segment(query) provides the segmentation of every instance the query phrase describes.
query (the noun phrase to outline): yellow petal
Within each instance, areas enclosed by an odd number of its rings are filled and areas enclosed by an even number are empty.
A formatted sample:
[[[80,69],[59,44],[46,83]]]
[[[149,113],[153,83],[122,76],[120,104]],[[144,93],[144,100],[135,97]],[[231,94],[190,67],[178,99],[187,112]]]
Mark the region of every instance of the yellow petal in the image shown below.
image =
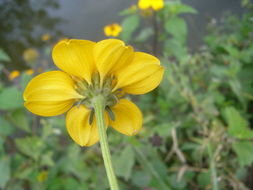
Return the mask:
[[[95,42],[90,41],[86,40],[77,40],[73,39],[71,40],[63,40],[56,44],[54,48],[53,49],[52,55],[55,65],[59,68],[67,73],[68,73],[77,77],[85,79],[89,84],[91,81],[91,75],[95,68],[95,66],[92,54],[94,45],[95,45]]]
[[[76,100],[84,97],[76,92],[74,88],[74,82],[70,76],[65,73],[61,71],[51,71],[39,75],[32,79],[28,84],[24,92],[23,97],[25,101],[25,107],[30,111],[35,114],[43,116],[53,116],[61,114],[65,112],[72,107],[73,104]]]
[[[142,114],[138,107],[133,103],[130,101],[126,99],[122,99],[113,107],[111,107],[111,108],[115,115],[115,121],[111,121],[110,119],[110,127],[111,125],[114,129],[123,134],[130,136],[137,134],[140,130],[142,126]]]
[[[134,49],[130,46],[125,46],[124,42],[120,40],[112,39],[106,39],[108,40],[103,40],[97,43],[94,48],[94,56],[97,68],[100,74],[101,78],[101,80],[108,74],[115,72],[115,71],[125,67],[127,65],[132,61],[134,53],[133,50]]]
[[[159,10],[164,7],[164,1],[162,0],[153,0],[152,2],[151,0],[151,5],[154,10]]]
[[[67,114],[66,118],[66,122],[67,130],[69,134],[74,141],[81,146],[90,146],[98,142],[99,138],[99,136],[95,115],[91,126],[89,123],[89,119],[91,110],[87,109],[85,106],[81,105],[78,107],[79,106],[74,106]],[[109,118],[105,117],[106,122],[106,126],[108,123],[108,119]]]
[[[54,116],[62,114],[66,112],[71,108],[75,101],[73,100],[65,100],[67,101],[52,102],[34,101],[30,102],[30,101],[25,102],[24,105],[29,111],[37,115],[49,117],[50,116]]]
[[[150,7],[151,3],[152,0],[139,0],[138,5],[140,9],[148,9]]]
[[[164,71],[164,67],[160,66],[160,61],[155,57],[151,55],[144,53],[140,52],[136,52],[133,60],[131,64],[127,67],[116,74],[117,79],[117,83],[115,89],[120,88],[121,88],[126,92],[132,94],[143,94],[148,92],[152,90],[158,86],[162,79]]]

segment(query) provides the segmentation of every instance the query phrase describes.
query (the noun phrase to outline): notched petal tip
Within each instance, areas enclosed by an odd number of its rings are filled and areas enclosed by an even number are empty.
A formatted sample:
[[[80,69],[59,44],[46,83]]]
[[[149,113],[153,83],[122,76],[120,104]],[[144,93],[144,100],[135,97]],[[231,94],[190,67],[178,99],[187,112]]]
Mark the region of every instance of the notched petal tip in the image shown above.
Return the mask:
[[[135,104],[130,101],[126,99],[121,99],[116,105],[111,108],[115,115],[115,121],[110,120],[110,126],[111,126],[116,130],[121,133],[128,136],[132,136],[137,134],[141,129],[143,120],[141,111],[139,109]]]
[[[54,62],[57,67],[69,74],[86,80],[89,84],[91,80],[91,76],[95,68],[95,65],[92,53],[93,51],[94,45],[97,43],[87,40],[70,39],[68,40],[63,40],[57,43],[53,49],[52,53],[52,57]]]
[[[133,48],[130,46],[125,46],[125,44],[123,41],[116,39],[107,39],[99,42],[95,45],[93,53],[96,65],[96,67],[102,79],[107,75],[110,74],[114,74],[119,70],[120,70],[125,67],[132,61],[134,54]]]
[[[91,112],[91,110],[86,108],[83,104],[79,106],[75,106],[67,113],[66,120],[66,124],[67,130],[70,136],[78,145],[83,146],[91,146],[98,142],[99,140],[98,128],[97,127],[96,118],[94,117],[93,121],[90,125],[89,121]],[[106,125],[108,124],[108,118],[105,113],[105,117]]]

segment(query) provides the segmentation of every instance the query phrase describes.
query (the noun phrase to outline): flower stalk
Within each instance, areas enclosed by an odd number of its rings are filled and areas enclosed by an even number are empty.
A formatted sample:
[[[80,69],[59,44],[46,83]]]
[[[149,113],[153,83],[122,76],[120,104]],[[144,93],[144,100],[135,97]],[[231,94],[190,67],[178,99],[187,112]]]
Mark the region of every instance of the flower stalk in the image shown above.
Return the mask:
[[[117,181],[112,164],[110,152],[108,143],[106,131],[106,127],[104,115],[105,105],[105,100],[103,96],[99,95],[93,99],[93,104],[95,112],[95,114],[97,122],[98,132],[99,132],[100,144],[105,167],[107,175],[111,190],[119,190],[118,184]]]

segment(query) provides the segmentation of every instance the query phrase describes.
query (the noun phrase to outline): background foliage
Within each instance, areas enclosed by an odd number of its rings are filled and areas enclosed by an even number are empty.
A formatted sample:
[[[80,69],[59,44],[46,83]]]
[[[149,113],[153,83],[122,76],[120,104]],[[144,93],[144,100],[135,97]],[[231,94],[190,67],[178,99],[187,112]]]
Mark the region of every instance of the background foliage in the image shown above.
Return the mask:
[[[159,11],[141,10],[134,6],[119,13],[123,18],[121,25],[123,29],[120,38],[139,49],[151,52],[159,57],[166,71],[162,84],[153,92],[136,99],[137,104],[141,107],[144,117],[144,124],[143,129],[139,135],[130,138],[108,130],[109,142],[113,156],[113,162],[122,189],[161,190],[183,190],[190,189],[194,190],[225,189],[245,190],[253,188],[252,180],[253,144],[252,112],[253,108],[253,33],[252,21],[253,13],[252,4],[248,0],[241,1],[245,9],[245,13],[240,17],[232,15],[225,15],[221,21],[211,22],[208,28],[209,32],[204,39],[205,44],[194,53],[190,53],[187,43],[187,24],[184,18],[189,14],[198,14],[194,8],[175,0],[166,2],[165,7]],[[53,190],[92,189],[107,190],[108,185],[100,150],[98,144],[88,148],[82,148],[72,142],[66,131],[64,117],[42,118],[29,113],[23,106],[22,93],[25,86],[32,76],[25,71],[12,81],[8,81],[9,70],[8,63],[13,62],[13,54],[1,46],[0,57],[1,67],[0,104],[0,189],[13,190],[31,189],[36,190],[48,189]],[[41,45],[37,46],[38,55],[28,59],[20,57],[26,63],[26,67],[32,68],[35,76],[41,72],[52,68],[49,63],[51,55],[50,51],[56,38],[39,42]],[[1,41],[7,32],[1,29]],[[26,48],[32,48],[28,42]]]

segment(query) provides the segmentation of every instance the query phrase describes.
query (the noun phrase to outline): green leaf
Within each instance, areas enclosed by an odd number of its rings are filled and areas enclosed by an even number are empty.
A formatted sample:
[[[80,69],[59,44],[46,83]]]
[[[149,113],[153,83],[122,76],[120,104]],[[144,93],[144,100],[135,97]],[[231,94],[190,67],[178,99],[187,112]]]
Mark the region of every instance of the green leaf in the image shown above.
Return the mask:
[[[16,86],[12,86],[4,89],[0,92],[0,109],[1,109],[5,110],[18,108],[23,106],[23,101],[21,92]]]
[[[235,58],[238,59],[241,53],[242,52],[238,52],[240,51],[235,47],[231,45],[227,44],[223,46],[224,50],[226,50],[226,51],[230,56]]]
[[[133,174],[132,178],[131,178],[134,185],[136,185],[136,186],[141,188],[142,187],[148,186],[151,180],[150,174],[149,176],[148,173],[139,171],[135,171]]]
[[[168,12],[168,13],[172,13],[172,14],[176,15],[184,13],[198,14],[197,13],[196,9],[195,9],[188,5],[184,4],[183,4],[180,2],[175,2],[171,1],[166,3],[166,7],[165,7]]]
[[[185,46],[181,44],[178,40],[174,39],[170,39],[172,40],[166,40],[165,43],[165,51],[166,49],[165,53],[169,55],[168,56],[172,55],[177,57],[178,60],[180,60],[184,58],[187,54],[187,50]]]
[[[60,190],[64,189],[65,190],[64,187],[65,182],[64,184],[65,181],[66,180],[61,177],[55,177],[54,180],[50,181],[52,182],[50,184],[49,182],[48,189],[56,190]]]
[[[153,176],[153,181],[154,179],[156,183],[160,188],[162,190],[170,190],[170,187],[165,183],[166,182],[162,179],[167,178],[167,175],[162,176],[164,173],[164,169],[163,165],[161,168],[159,165],[161,164],[156,165],[156,167],[148,160],[148,156],[143,153],[141,148],[139,147],[135,147],[136,157],[137,158],[139,163]],[[154,160],[158,159],[157,158],[157,155],[155,154],[152,155],[156,158],[151,159]],[[146,149],[152,147],[146,146],[145,146]],[[166,172],[166,165],[165,167],[165,174]],[[155,168],[158,166],[159,168]]]
[[[179,181],[177,179],[177,175],[175,174],[169,176],[169,181],[171,185],[173,188],[174,189],[184,189],[182,188],[186,187],[187,184],[186,181],[183,180]]]
[[[6,184],[10,178],[10,173],[11,171],[10,166],[10,162],[9,158],[5,157],[3,157],[2,159],[1,157],[0,164],[0,188],[2,189],[6,189],[4,188]]]
[[[22,90],[24,90],[28,83],[32,78],[34,76],[30,75],[27,75],[27,74],[23,72],[21,76],[21,80],[19,81],[21,86]]]
[[[198,183],[199,184],[201,188],[206,189],[208,185],[209,186],[211,184],[210,179],[210,173],[208,172],[202,172],[198,175],[197,179]]]
[[[41,157],[41,165],[45,166],[49,166],[50,167],[54,166],[53,156],[53,152],[49,151],[45,153],[43,153],[43,155]]]
[[[198,13],[197,10],[192,7],[185,4],[180,4],[179,6],[178,4],[177,11],[176,9],[177,14],[186,13],[197,14]]]
[[[169,19],[168,19],[165,24],[165,30],[173,36],[182,42],[185,42],[186,37],[187,33],[187,26],[185,21],[184,20],[184,19],[177,17],[173,17]]]
[[[232,146],[234,151],[235,151],[238,157],[239,164],[242,166],[247,166],[251,165],[251,164],[253,161],[253,143],[249,141],[244,141],[240,142],[234,142]]]
[[[14,124],[19,128],[27,132],[30,132],[29,124],[28,119],[26,115],[26,111],[23,109],[18,109],[14,111],[11,116],[12,116],[11,118]]]
[[[135,159],[134,157],[134,153],[133,149],[129,146],[128,146],[124,148],[118,157],[114,157],[115,163],[115,171],[117,175],[122,177],[126,180],[128,180],[130,177],[132,173],[132,168],[134,164]]]
[[[16,145],[20,152],[21,152],[27,156],[28,156],[34,159],[34,160],[38,160],[42,151],[43,145],[43,143],[38,137],[34,136],[32,137],[28,137],[15,139],[15,141]]]
[[[122,25],[123,30],[122,31],[121,36],[123,40],[127,42],[128,41],[132,38],[131,37],[132,33],[136,30],[139,25],[140,19],[138,15],[133,15],[128,17],[127,17],[123,20]]]
[[[241,2],[241,6],[245,7],[250,4],[249,2],[251,1],[247,0],[242,0]]]
[[[67,190],[74,189],[78,189],[80,185],[77,180],[76,180],[73,178],[66,178],[68,179],[64,180],[64,189]]]
[[[0,50],[0,61],[10,61],[10,59],[8,55],[1,49]]]
[[[25,180],[29,179],[32,174],[35,170],[35,167],[37,166],[33,165],[29,165],[29,167],[21,168],[16,171],[15,172],[15,176],[19,179]]]
[[[6,136],[10,135],[14,132],[14,128],[12,126],[5,118],[1,117],[0,118],[0,125],[1,123],[0,130],[0,135]]]
[[[130,7],[123,10],[118,14],[121,16],[127,16],[133,14],[134,14],[138,11],[137,6],[136,8],[134,4],[133,7]]]
[[[153,34],[154,33],[152,28],[146,28],[142,30],[141,31],[137,36],[135,40],[139,42],[143,42],[150,38]]]
[[[240,101],[241,101],[242,105],[244,102],[244,100],[242,94],[243,89],[242,91],[242,85],[241,81],[240,81],[237,79],[233,79],[228,82],[232,90]]]
[[[228,133],[232,136],[241,139],[246,139],[253,138],[253,130],[251,130],[248,128],[248,124],[247,122],[234,107],[228,107],[224,109],[223,114],[226,121],[228,125]]]

